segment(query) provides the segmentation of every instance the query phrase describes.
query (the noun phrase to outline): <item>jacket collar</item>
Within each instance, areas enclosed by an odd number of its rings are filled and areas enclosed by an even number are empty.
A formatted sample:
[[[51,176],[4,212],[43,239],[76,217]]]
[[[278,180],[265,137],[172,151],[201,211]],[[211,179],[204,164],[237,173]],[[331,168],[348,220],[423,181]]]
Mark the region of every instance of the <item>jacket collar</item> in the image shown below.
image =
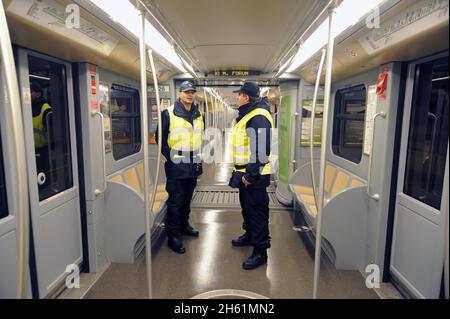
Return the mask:
[[[181,117],[186,120],[190,122],[191,120],[195,119],[200,116],[198,105],[194,102],[191,107],[191,110],[188,112],[179,98],[175,101],[174,106],[174,112],[173,110],[174,115]]]
[[[249,103],[238,108],[239,114],[237,120],[238,121],[244,117],[247,114],[257,108],[270,109],[270,107],[265,99],[261,99],[257,101],[252,103]]]
[[[33,117],[35,117],[39,115],[41,113],[43,105],[47,103],[46,99],[45,99],[42,97],[40,97],[39,100],[40,101],[32,102],[32,109]]]

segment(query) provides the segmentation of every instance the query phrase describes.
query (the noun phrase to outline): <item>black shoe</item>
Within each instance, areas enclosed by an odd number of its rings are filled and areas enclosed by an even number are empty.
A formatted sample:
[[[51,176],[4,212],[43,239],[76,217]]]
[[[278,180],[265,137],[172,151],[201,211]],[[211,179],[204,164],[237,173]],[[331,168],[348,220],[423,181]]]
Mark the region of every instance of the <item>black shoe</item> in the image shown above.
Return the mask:
[[[235,239],[232,240],[232,246],[238,247],[247,246],[251,245],[251,237],[246,231],[246,233],[240,236],[239,238]]]
[[[180,236],[172,236],[174,237],[169,237],[168,242],[168,246],[175,252],[179,254],[184,254],[186,250],[185,249],[183,246],[183,244]]]
[[[246,261],[243,264],[243,269],[249,270],[257,268],[259,266],[263,265],[267,263],[267,254],[266,250],[260,250],[254,249],[252,255],[248,257]]]
[[[195,229],[191,226],[188,223],[187,225],[181,233],[184,235],[196,237],[200,236],[199,235],[199,231]]]

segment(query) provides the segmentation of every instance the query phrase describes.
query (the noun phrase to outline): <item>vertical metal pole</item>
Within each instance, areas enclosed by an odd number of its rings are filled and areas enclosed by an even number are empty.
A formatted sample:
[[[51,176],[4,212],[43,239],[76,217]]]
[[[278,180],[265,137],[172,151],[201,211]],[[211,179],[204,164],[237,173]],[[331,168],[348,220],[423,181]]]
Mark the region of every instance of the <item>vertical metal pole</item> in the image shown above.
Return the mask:
[[[223,102],[222,107],[222,121],[223,125],[222,130],[222,132],[223,134],[226,127],[226,106],[225,102]]]
[[[445,271],[444,275],[445,289],[445,298],[449,300],[449,203],[447,199],[447,201],[445,211],[446,216],[445,233],[446,233],[445,238]]]
[[[217,100],[216,95],[214,95],[213,112],[213,127],[216,128],[217,128]]]
[[[27,293],[28,256],[29,228],[29,209],[28,184],[25,145],[20,96],[14,60],[11,45],[11,41],[4,9],[3,3],[0,3],[0,54],[3,66],[5,70],[6,89],[5,94],[9,100],[9,104],[11,108],[10,112],[6,112],[13,130],[11,134],[13,141],[12,145],[13,147],[12,151],[16,160],[15,171],[13,174],[17,179],[16,187],[15,191],[17,200],[14,207],[17,220],[17,248],[18,252],[17,257],[16,288],[16,298],[23,299],[28,297]]]
[[[315,87],[311,112],[310,129],[310,152],[311,174],[311,178],[314,198],[315,202],[317,208],[318,202],[316,190],[315,176],[314,163],[314,125],[316,108],[318,93],[320,85],[320,80],[322,72],[326,54],[326,48],[322,49],[322,54],[318,69]]]
[[[296,133],[298,116],[298,112],[296,107],[295,105],[295,110],[293,114],[291,116],[291,129],[290,127],[291,135],[290,152],[289,175],[290,173],[295,171],[296,167],[296,146],[297,138],[296,140],[297,135]]]
[[[148,145],[148,119],[147,92],[146,57],[145,30],[145,11],[140,9],[139,16],[141,19],[140,53],[141,84],[141,104],[142,126],[142,139],[144,154],[144,209],[146,225],[146,261],[147,277],[148,299],[152,298],[152,285],[151,252],[151,220],[150,216],[151,212],[151,208],[149,200],[149,180]]]
[[[223,130],[224,124],[223,110],[224,106],[223,107],[223,102],[224,101],[220,100],[220,107],[219,118],[221,131]]]
[[[445,206],[443,212],[445,216],[445,243],[444,248],[445,246],[444,277],[444,290],[445,298],[449,300],[449,200],[447,196]],[[447,178],[445,178],[444,191],[449,189],[449,180],[448,176],[449,172],[449,146],[447,146],[447,155],[446,164]]]
[[[219,100],[217,96],[217,92],[214,93],[216,94],[215,101],[215,127],[218,128],[219,128]]]
[[[323,209],[324,195],[325,173],[327,141],[328,110],[330,103],[332,69],[334,45],[333,22],[333,16],[335,12],[335,6],[329,8],[329,21],[328,40],[327,55],[326,72],[324,94],[323,124],[322,129],[322,143],[321,147],[320,170],[319,191],[318,206],[318,210],[316,226],[315,260],[314,275],[313,299],[317,299],[320,268],[321,246],[322,221]]]
[[[156,168],[154,185],[150,202],[149,207],[151,207],[151,213],[153,210],[153,206],[155,201],[157,190],[161,161],[162,139],[162,133],[161,129],[158,135],[157,163]],[[158,129],[162,128],[161,108],[159,92],[159,87],[157,78],[156,73],[156,69],[153,57],[152,50],[148,49],[148,54],[151,66],[154,84],[156,95],[157,104],[158,124]],[[151,252],[148,253],[151,254]]]
[[[205,126],[208,125],[209,121],[208,103],[208,100],[206,92],[206,88],[204,88],[203,93],[204,91],[205,103]]]

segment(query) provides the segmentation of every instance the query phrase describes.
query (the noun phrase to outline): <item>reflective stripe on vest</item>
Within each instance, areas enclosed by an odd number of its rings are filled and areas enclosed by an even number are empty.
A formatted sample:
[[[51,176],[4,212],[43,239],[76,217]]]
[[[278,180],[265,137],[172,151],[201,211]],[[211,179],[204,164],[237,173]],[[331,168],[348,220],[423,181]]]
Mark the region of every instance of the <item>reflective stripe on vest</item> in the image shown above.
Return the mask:
[[[232,149],[233,162],[235,166],[241,166],[245,167],[249,163],[251,154],[250,145],[250,138],[248,135],[246,130],[247,124],[254,116],[262,115],[268,119],[273,129],[274,125],[273,120],[269,111],[265,109],[261,108],[257,108],[247,114],[238,122],[233,126],[232,133],[232,143],[233,151]],[[271,169],[268,161],[263,167],[260,173],[261,175],[265,175],[270,174]],[[237,168],[235,167],[234,171],[242,172],[246,172],[246,168]]]
[[[172,105],[168,110],[170,118],[169,133],[167,142],[169,147],[175,150],[184,151],[200,151],[202,146],[203,133],[204,125],[202,115],[193,120],[193,127],[190,122],[181,117],[174,114],[174,106]]]
[[[38,148],[43,147],[48,145],[47,133],[44,129],[43,120],[43,116],[46,110],[52,109],[48,103],[44,103],[41,108],[41,111],[39,115],[35,117],[33,117],[33,126],[34,136],[35,148]]]

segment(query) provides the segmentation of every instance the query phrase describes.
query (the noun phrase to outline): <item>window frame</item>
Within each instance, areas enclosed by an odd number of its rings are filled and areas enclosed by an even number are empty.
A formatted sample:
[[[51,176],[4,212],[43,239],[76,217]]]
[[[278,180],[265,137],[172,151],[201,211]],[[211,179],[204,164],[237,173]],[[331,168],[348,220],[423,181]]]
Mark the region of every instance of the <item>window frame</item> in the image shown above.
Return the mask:
[[[0,200],[0,220],[9,216],[8,203],[7,192],[6,179],[4,167],[4,161],[2,145],[1,140],[1,133],[0,135]]]
[[[140,152],[142,144],[141,121],[140,93],[138,89],[118,84],[112,83],[109,89],[110,110],[111,132],[111,142],[112,154],[115,161],[118,161],[136,154]],[[135,146],[132,150],[133,151],[122,154],[118,154],[115,145],[122,143],[115,143],[113,134],[114,130],[114,119],[132,119],[132,127],[130,131],[131,135],[131,144]],[[121,91],[119,92],[134,94],[134,102],[128,107],[132,108],[132,112],[113,112],[112,103],[113,99],[117,99],[112,95],[116,91]]]
[[[345,159],[356,164],[361,164],[364,146],[365,126],[365,121],[367,106],[367,86],[364,84],[359,84],[349,87],[340,89],[336,91],[335,96],[332,137],[332,151],[334,155]],[[350,147],[346,146],[345,136],[345,124],[351,121],[357,121],[361,122],[363,129],[361,136],[361,140],[362,142],[360,148],[359,157],[354,155],[355,151],[349,151]],[[364,114],[350,114],[346,113],[347,105],[345,102],[345,94],[361,91],[364,91]]]
[[[418,63],[414,66],[413,89],[411,100],[411,113],[409,119],[409,124],[407,138],[403,188],[402,190],[404,194],[428,206],[441,210],[442,201],[444,186],[444,177],[447,154],[448,136],[448,116],[445,112],[448,108],[443,107],[443,113],[432,113],[440,110],[436,109],[432,110],[431,107],[433,102],[432,97],[437,87],[439,91],[439,85],[434,86],[436,79],[443,75],[438,74],[435,79],[433,71],[437,61],[447,61],[447,72],[443,80],[448,82],[448,56]],[[432,115],[436,121],[435,125],[439,125],[437,130],[433,125],[433,132],[428,124],[430,118],[424,124],[424,117],[420,116],[426,109],[428,116]],[[429,159],[425,184],[423,179],[419,179],[419,176],[424,177],[425,169],[424,162],[419,168],[420,158]],[[447,135],[443,134],[437,135],[438,139],[433,139],[433,135],[442,131],[447,132]],[[426,144],[431,148],[429,152],[426,151]],[[440,167],[442,175],[437,173]],[[424,140],[418,143],[419,138]],[[448,89],[448,84],[444,86]],[[445,153],[439,153],[440,150]],[[446,124],[447,130],[444,129]]]
[[[67,75],[70,70],[70,65],[62,61],[52,59],[46,56],[26,53],[27,65],[27,74],[28,80],[31,85],[31,78],[38,76],[33,71],[38,67],[42,70],[42,66],[48,66],[47,72],[49,72],[47,81],[49,81],[48,86],[43,85],[47,91],[46,101],[52,108],[48,115],[52,115],[52,122],[47,123],[47,128],[51,138],[48,140],[49,146],[49,158],[55,166],[59,165],[65,169],[62,174],[57,175],[57,179],[47,178],[48,183],[43,185],[38,185],[38,193],[39,203],[68,190],[76,186],[76,173],[74,169],[74,151],[72,147],[72,142],[70,112],[69,90],[70,76]],[[49,165],[49,177],[53,173],[57,171],[52,165]],[[38,173],[39,165],[36,159],[36,173]],[[59,114],[58,121],[54,120],[55,114]],[[36,145],[33,138],[33,147],[37,153]],[[61,137],[65,137],[65,143],[62,142]],[[66,165],[60,165],[62,163]]]

